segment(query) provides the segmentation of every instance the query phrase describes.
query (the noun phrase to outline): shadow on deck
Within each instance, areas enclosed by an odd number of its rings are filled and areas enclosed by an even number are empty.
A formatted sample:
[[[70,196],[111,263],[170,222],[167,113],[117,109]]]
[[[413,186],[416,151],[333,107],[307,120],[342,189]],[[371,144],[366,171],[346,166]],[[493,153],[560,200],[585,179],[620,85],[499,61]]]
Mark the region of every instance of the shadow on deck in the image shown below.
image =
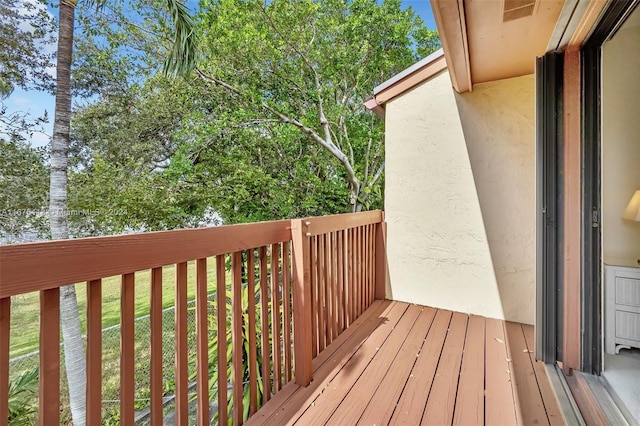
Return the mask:
[[[295,424],[305,425],[346,424],[384,425],[389,424],[492,424],[548,425],[565,424],[543,364],[535,361],[533,351],[533,326],[390,301],[376,301],[361,317],[313,360],[314,380],[307,388],[291,383],[286,386],[248,420],[247,424],[254,425],[270,424],[274,425]]]

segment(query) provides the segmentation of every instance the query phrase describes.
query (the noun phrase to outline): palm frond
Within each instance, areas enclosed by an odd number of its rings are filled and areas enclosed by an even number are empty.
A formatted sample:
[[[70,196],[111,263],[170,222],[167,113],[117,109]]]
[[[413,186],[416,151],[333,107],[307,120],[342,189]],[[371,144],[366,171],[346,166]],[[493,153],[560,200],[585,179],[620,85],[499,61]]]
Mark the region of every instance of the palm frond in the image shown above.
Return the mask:
[[[171,50],[164,64],[164,73],[167,75],[186,75],[195,67],[196,59],[197,43],[193,19],[185,5],[181,0],[167,0],[167,9],[173,21],[174,27],[174,42]]]

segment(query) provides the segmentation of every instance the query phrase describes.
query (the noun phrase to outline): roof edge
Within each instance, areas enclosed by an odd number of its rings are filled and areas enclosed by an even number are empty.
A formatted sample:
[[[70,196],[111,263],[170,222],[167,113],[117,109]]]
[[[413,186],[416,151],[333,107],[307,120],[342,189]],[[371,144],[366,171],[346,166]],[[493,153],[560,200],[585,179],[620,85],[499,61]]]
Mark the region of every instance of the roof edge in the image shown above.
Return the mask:
[[[443,49],[438,50],[401,72],[395,76],[374,88],[374,96],[365,102],[364,106],[375,113],[384,119],[384,104],[388,101],[397,96],[402,94],[439,73],[447,68],[447,64]]]
[[[420,61],[417,62],[398,74],[373,89],[373,97],[365,102],[364,106],[372,111],[381,118],[384,119],[384,104],[388,101],[412,89],[421,83],[429,79],[447,68],[447,61],[445,58],[443,49],[439,49]]]
[[[377,86],[373,89],[374,96],[398,82],[409,76],[424,67],[444,56],[444,52],[443,48],[441,48],[409,67],[404,70],[398,74]]]

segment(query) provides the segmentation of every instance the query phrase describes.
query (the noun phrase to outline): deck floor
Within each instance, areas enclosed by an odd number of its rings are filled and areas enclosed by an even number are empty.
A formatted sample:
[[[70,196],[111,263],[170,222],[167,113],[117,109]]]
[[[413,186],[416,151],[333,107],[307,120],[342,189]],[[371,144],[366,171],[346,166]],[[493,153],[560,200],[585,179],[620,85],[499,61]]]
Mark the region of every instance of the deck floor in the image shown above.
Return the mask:
[[[248,424],[353,425],[419,424],[454,425],[554,425],[565,424],[543,364],[536,362],[533,356],[533,327],[526,325],[391,301],[376,301],[360,318],[313,360],[314,380],[307,388],[291,383],[286,386],[249,419]]]

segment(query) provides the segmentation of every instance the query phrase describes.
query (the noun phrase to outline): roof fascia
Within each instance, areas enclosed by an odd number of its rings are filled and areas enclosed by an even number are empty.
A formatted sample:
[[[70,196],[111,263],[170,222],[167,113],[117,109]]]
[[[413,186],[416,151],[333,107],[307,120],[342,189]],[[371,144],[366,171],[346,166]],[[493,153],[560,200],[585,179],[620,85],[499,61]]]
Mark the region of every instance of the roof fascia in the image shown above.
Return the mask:
[[[366,101],[363,105],[384,119],[384,105],[390,100],[402,94],[444,70],[447,69],[447,63],[442,48],[392,78],[381,84],[374,89],[374,97]]]
[[[432,9],[440,37],[451,78],[454,89],[460,93],[471,91],[472,87],[469,53],[464,6],[463,0],[431,0]]]
[[[404,79],[417,71],[433,62],[443,56],[443,49],[441,48],[421,60],[388,80],[375,87],[373,92],[375,96],[376,95],[381,92],[398,82]]]

